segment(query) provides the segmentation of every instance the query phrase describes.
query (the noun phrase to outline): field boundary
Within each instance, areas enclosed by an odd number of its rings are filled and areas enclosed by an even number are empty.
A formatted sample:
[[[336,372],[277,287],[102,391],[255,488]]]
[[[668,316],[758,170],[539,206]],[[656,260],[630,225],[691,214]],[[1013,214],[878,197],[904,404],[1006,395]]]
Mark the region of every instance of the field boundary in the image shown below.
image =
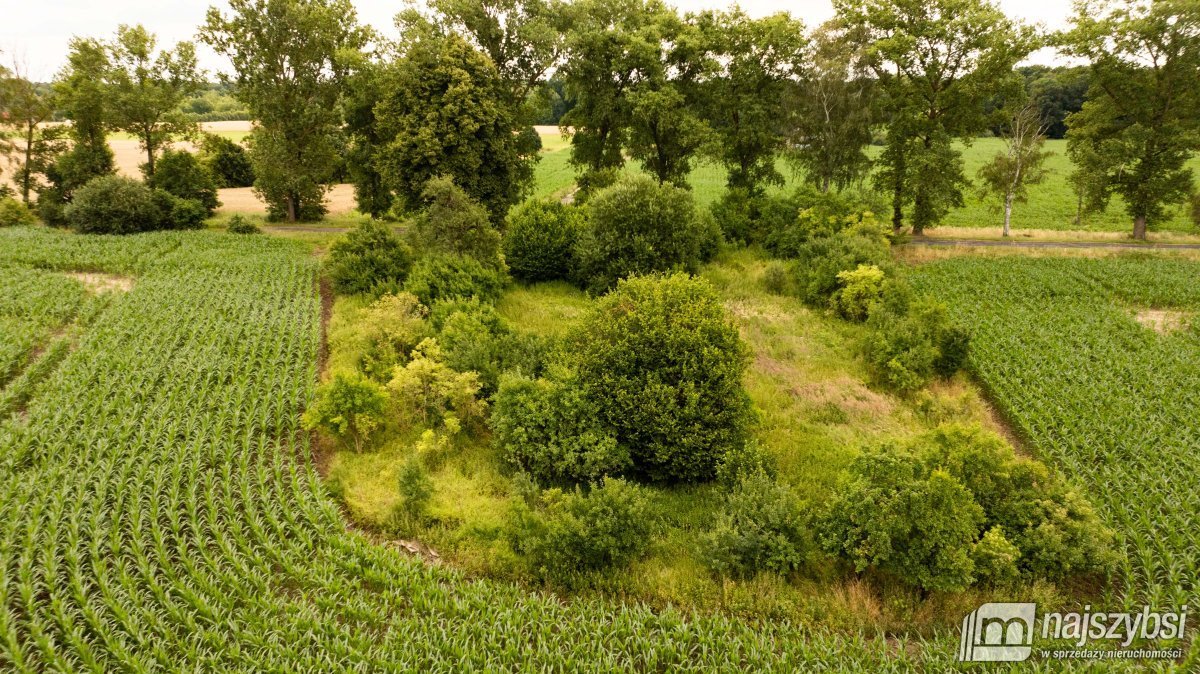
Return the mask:
[[[972,239],[915,237],[906,241],[903,245],[955,247],[999,247],[1022,248],[1087,248],[1141,250],[1200,250],[1200,243],[1135,243],[1090,241],[1009,241],[986,239]]]

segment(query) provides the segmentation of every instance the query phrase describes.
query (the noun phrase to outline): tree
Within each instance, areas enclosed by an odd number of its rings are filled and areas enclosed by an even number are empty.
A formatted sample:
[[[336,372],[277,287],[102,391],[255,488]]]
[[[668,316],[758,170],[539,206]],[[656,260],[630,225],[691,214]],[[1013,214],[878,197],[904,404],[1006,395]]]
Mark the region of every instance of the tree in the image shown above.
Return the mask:
[[[736,8],[728,12],[705,12],[693,18],[710,39],[711,56],[718,67],[714,75],[706,83],[704,92],[706,116],[716,135],[712,155],[728,169],[728,186],[756,193],[766,184],[783,184],[783,177],[776,168],[776,158],[784,143],[782,119],[785,92],[800,80],[806,43],[803,24],[784,12],[756,20]]]
[[[12,74],[0,87],[5,90],[6,103],[0,104],[0,110],[5,113],[0,123],[8,126],[20,135],[14,149],[19,156],[19,166],[14,177],[24,203],[29,204],[35,174],[45,169],[48,147],[38,127],[52,116],[54,108],[50,92],[38,86],[23,76],[21,67],[18,63]],[[61,150],[61,144],[55,144],[55,149]]]
[[[629,96],[637,83],[657,76],[661,69],[661,18],[670,12],[660,0],[584,0],[576,5],[577,13],[567,40],[568,56],[560,71],[566,96],[575,100],[575,106],[562,117],[560,125],[564,132],[571,131],[571,163],[591,173],[619,167],[624,163],[623,149],[630,128],[632,112]]]
[[[455,35],[420,40],[409,47],[404,57],[385,77],[383,96],[375,110],[386,144],[377,155],[378,169],[386,183],[401,198],[404,210],[418,211],[427,203],[422,193],[431,178],[446,176],[487,208],[493,222],[499,225],[510,207],[521,200],[531,184],[533,154],[523,153],[518,133],[522,121],[510,103],[504,83],[492,62],[460,37]]]
[[[826,193],[831,187],[841,190],[864,177],[871,165],[865,149],[872,139],[871,132],[873,98],[870,80],[853,71],[854,57],[851,43],[845,37],[844,31],[834,22],[828,22],[814,32],[808,51],[810,68],[802,84],[791,89],[788,99],[789,145],[788,156],[794,165],[803,172],[807,181]]]
[[[380,62],[363,53],[354,61],[346,80],[341,103],[346,132],[349,138],[346,161],[350,181],[354,186],[356,203],[359,211],[375,218],[381,218],[390,211],[395,197],[386,184],[375,159],[375,153],[381,149],[386,141],[376,115],[376,104],[383,96],[383,78],[386,67]]]
[[[1024,203],[1027,199],[1027,187],[1041,182],[1048,173],[1043,165],[1045,160],[1053,154],[1044,150],[1045,130],[1035,101],[1029,100],[1012,111],[1004,136],[1005,149],[995,155],[992,160],[979,169],[978,176],[982,182],[981,191],[984,196],[997,196],[1002,200],[1004,211],[1003,237],[1009,237],[1012,210],[1014,202]]]
[[[210,8],[200,39],[233,61],[237,97],[245,104],[258,123],[250,137],[250,152],[256,175],[255,188],[271,208],[272,215],[292,221],[321,217],[326,182],[339,161],[340,122],[337,105],[346,73],[346,53],[362,49],[370,35],[357,25],[355,10],[350,0],[230,0],[231,13],[228,17],[216,8]]]
[[[877,186],[893,195],[893,228],[902,229],[905,205],[912,203],[913,234],[922,234],[926,227],[936,225],[952,207],[963,204],[963,189],[970,183],[963,172],[961,153],[951,146],[955,138],[967,141],[990,126],[985,103],[993,97],[1010,95],[1021,82],[1012,76],[1012,66],[1036,46],[1031,31],[1013,24],[997,7],[982,0],[834,0],[838,15],[857,43],[865,66],[877,77],[883,99],[883,112],[887,120],[887,146],[881,158],[884,169],[876,175]]]
[[[1082,108],[1090,82],[1089,69],[1085,66],[1051,68],[1044,66],[1028,66],[1017,69],[1025,79],[1025,89],[1037,104],[1041,118],[1046,128],[1045,135],[1050,139],[1064,139],[1067,131],[1066,118]]]
[[[1193,192],[1193,175],[1185,164],[1200,147],[1200,4],[1183,0],[1160,0],[1151,4],[1127,4],[1102,0],[1078,3],[1072,29],[1060,37],[1066,54],[1090,60],[1092,82],[1084,109],[1068,118],[1070,156],[1081,168],[1082,192],[1092,196],[1091,208],[1104,208],[1112,194],[1120,194],[1133,221],[1133,238],[1145,240],[1148,228],[1165,216],[1165,205],[1182,201]]]
[[[137,136],[147,159],[145,174],[154,176],[157,155],[176,136],[195,135],[197,124],[190,120],[178,109],[181,102],[199,92],[203,83],[197,64],[194,45],[189,42],[181,42],[172,50],[162,50],[155,56],[156,37],[142,26],[120,25],[116,39],[109,48],[111,66],[107,79],[112,128]]]

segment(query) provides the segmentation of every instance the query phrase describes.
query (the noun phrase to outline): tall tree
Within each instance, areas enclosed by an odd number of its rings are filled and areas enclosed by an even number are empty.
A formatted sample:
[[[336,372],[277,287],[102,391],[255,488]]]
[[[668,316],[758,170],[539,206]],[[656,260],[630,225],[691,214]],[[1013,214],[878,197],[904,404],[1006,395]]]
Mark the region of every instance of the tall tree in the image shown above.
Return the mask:
[[[250,152],[256,175],[255,189],[269,205],[272,215],[292,221],[323,216],[326,184],[338,163],[342,130],[338,102],[347,68],[345,53],[359,51],[368,42],[369,34],[357,25],[355,10],[350,0],[230,0],[230,16],[210,7],[200,38],[232,61],[235,71],[236,94],[258,122],[250,137]]]
[[[897,232],[903,227],[904,207],[911,202],[913,234],[922,234],[925,228],[937,224],[951,208],[963,204],[963,189],[970,184],[963,171],[961,153],[951,145],[956,138],[967,142],[989,126],[986,101],[1021,84],[1011,76],[1014,64],[1030,52],[1037,44],[1031,31],[1013,24],[996,6],[984,0],[834,0],[838,17],[857,39],[865,64],[876,75],[883,97],[883,111],[887,120],[887,147],[882,158],[883,170],[877,174],[877,186],[893,194],[893,226]]]
[[[978,176],[981,181],[981,191],[984,197],[997,197],[1002,201],[1004,215],[1003,236],[1009,237],[1012,211],[1015,202],[1024,203],[1027,199],[1027,186],[1040,183],[1047,173],[1043,162],[1053,154],[1044,150],[1046,124],[1042,121],[1037,102],[1031,99],[1026,100],[1013,106],[1004,129],[1003,139],[1006,147],[979,169]]]
[[[173,49],[156,51],[157,37],[140,25],[133,26],[121,25],[109,49],[111,66],[107,76],[111,128],[129,133],[138,138],[147,159],[144,170],[148,177],[154,175],[156,157],[177,136],[193,135],[198,127],[178,110],[180,103],[200,91],[203,85],[202,75],[197,65],[194,44],[182,41]]]
[[[803,24],[784,12],[755,20],[736,7],[728,12],[704,12],[693,18],[709,37],[712,56],[718,67],[705,86],[706,116],[716,135],[716,140],[712,146],[714,157],[728,169],[728,187],[760,192],[765,184],[783,184],[783,177],[776,167],[776,159],[784,144],[784,100],[787,90],[799,82],[803,74],[806,42]]]
[[[574,21],[567,39],[568,55],[561,69],[565,93],[577,102],[562,118],[559,125],[566,131],[572,131],[571,164],[593,173],[622,166],[624,162],[622,150],[626,145],[632,114],[630,95],[638,83],[657,75],[661,68],[661,16],[671,11],[659,0],[582,0],[575,7]]]
[[[828,22],[813,32],[808,51],[809,69],[802,83],[790,90],[788,120],[788,157],[796,167],[802,171],[807,181],[824,192],[832,188],[842,189],[864,177],[870,168],[870,160],[865,151],[872,138],[871,129],[873,118],[873,88],[871,80],[855,70],[856,59],[851,41],[846,39],[845,32],[836,22]]]
[[[18,164],[14,178],[24,203],[29,204],[34,182],[35,173],[44,169],[43,163],[45,145],[40,143],[39,125],[51,118],[54,109],[49,91],[40,88],[23,75],[22,69],[18,63],[4,87],[7,92],[7,104],[1,110],[5,110],[4,123],[15,132],[17,138],[13,148]]]
[[[1133,238],[1145,240],[1148,228],[1166,215],[1166,205],[1181,202],[1192,194],[1194,179],[1185,162],[1200,148],[1200,4],[1192,0],[1156,0],[1149,2],[1078,1],[1072,29],[1061,37],[1064,53],[1090,60],[1092,81],[1087,100],[1081,111],[1068,118],[1069,153],[1081,169],[1078,175],[1095,208],[1103,208],[1112,194],[1120,194],[1133,221]]]
[[[518,133],[523,125],[518,112],[510,104],[505,84],[491,60],[457,35],[421,39],[407,49],[403,58],[383,77],[380,101],[374,109],[383,145],[375,155],[382,179],[401,199],[401,207],[412,212],[425,206],[423,194],[428,180],[440,176],[451,177],[456,185],[487,208],[495,224],[501,223],[508,209],[522,198],[532,182],[532,155],[524,151]]]

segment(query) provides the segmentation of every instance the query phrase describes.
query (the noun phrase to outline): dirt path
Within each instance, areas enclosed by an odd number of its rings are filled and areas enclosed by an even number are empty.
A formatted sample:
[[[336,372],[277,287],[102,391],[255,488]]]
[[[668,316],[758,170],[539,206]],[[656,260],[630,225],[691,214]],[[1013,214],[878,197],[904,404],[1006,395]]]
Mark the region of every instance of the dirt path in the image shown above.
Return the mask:
[[[1145,250],[1200,250],[1200,244],[1135,243],[1074,241],[1009,241],[978,239],[958,239],[914,237],[908,241],[906,245],[927,246],[942,246],[1030,248],[1063,248],[1086,249],[1091,248]]]

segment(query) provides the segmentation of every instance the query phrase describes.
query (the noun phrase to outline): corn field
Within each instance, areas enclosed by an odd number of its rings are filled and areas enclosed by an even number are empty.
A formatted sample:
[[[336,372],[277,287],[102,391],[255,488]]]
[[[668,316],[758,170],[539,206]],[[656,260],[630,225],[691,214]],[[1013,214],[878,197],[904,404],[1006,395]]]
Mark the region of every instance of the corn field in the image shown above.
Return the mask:
[[[799,625],[753,624],[720,615],[701,616],[592,599],[563,600],[504,583],[469,579],[451,569],[427,564],[346,529],[335,503],[324,493],[298,420],[316,382],[320,334],[316,260],[299,244],[276,239],[191,232],[108,238],[19,229],[0,232],[0,314],[7,369],[3,395],[20,385],[20,400],[0,413],[0,672],[89,672],[836,671],[893,672],[951,670],[958,635],[948,634],[928,642],[823,632]],[[1190,463],[1181,456],[1137,478],[1160,486],[1160,497],[1190,497],[1196,476],[1176,473]],[[127,292],[96,295],[60,272],[85,270],[128,275],[134,283]],[[1152,569],[1186,580],[1183,593],[1191,593],[1195,556]],[[1160,516],[1181,524],[1192,500],[1160,502],[1168,514],[1142,513],[1157,528]],[[1176,554],[1195,541],[1182,529],[1158,545]],[[1057,671],[1057,664],[1025,663],[1013,671]],[[1172,577],[1155,578],[1153,587],[1168,588]],[[1082,481],[1093,476],[1064,462]]]

